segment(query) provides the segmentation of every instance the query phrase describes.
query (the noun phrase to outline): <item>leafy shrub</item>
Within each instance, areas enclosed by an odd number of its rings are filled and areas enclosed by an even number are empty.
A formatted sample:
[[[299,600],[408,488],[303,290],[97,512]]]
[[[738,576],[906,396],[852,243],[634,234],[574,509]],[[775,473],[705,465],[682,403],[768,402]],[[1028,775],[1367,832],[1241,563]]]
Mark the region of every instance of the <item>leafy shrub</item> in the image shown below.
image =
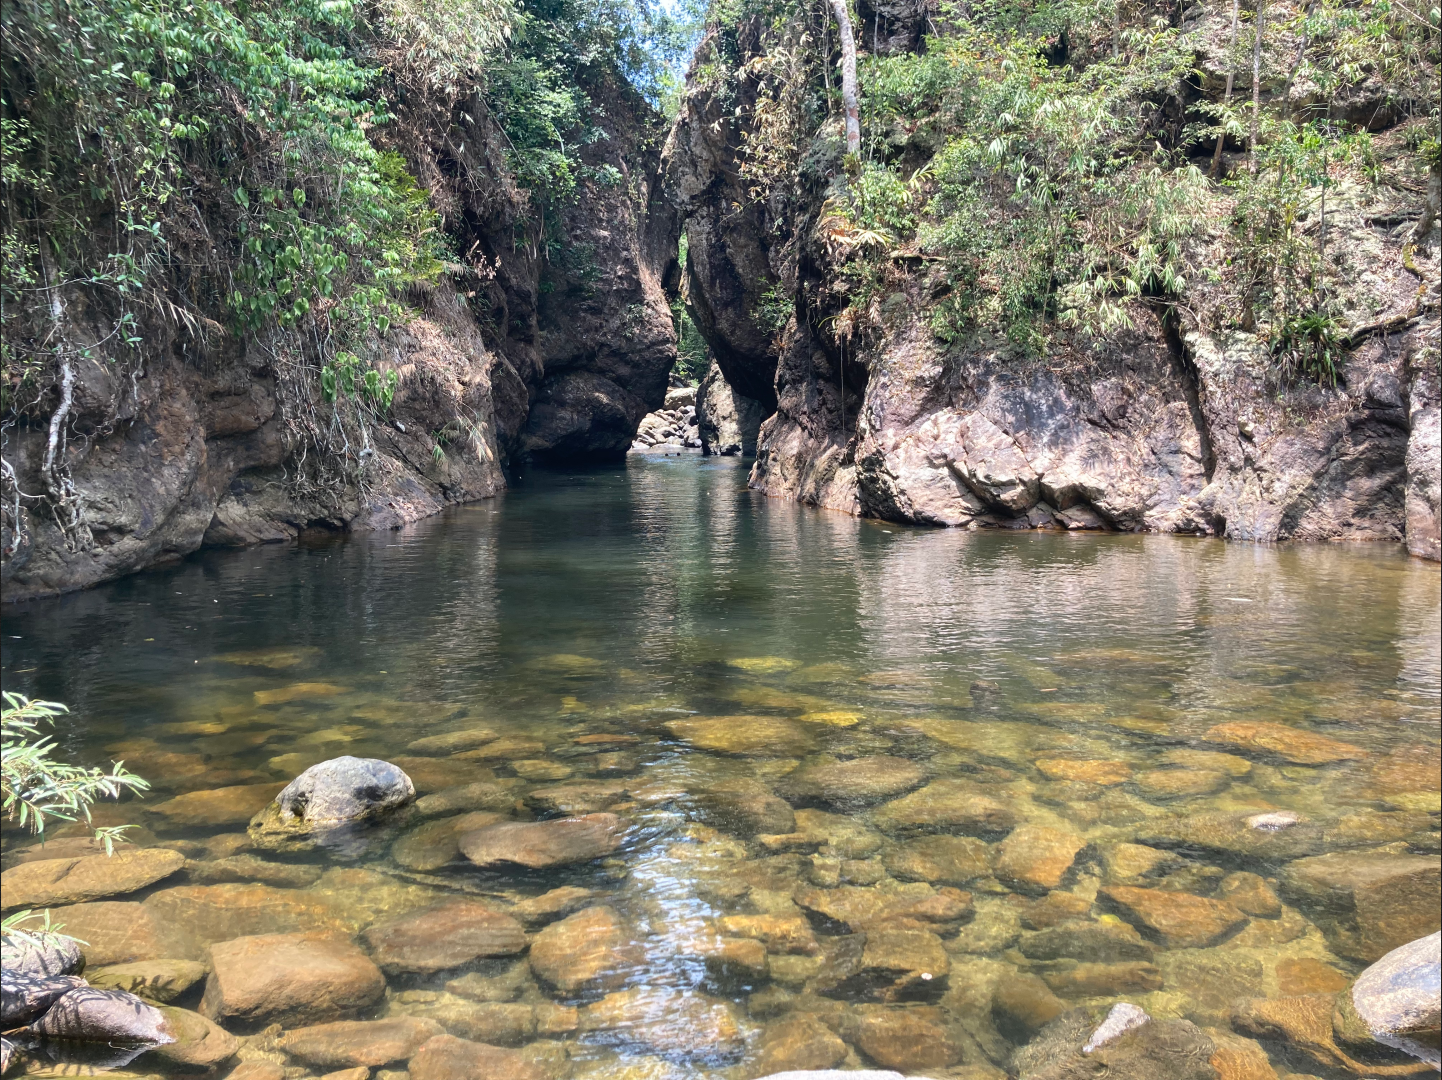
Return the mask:
[[[6,692],[0,718],[0,789],[5,817],[32,833],[43,836],[48,819],[90,822],[90,807],[101,798],[117,798],[126,790],[140,792],[148,789],[148,782],[124,769],[123,763],[114,762],[110,771],[73,765],[59,760],[54,755],[57,745],[52,735],[41,733],[41,724],[54,726],[56,718],[69,712],[63,704],[37,700]],[[115,842],[129,826],[96,827],[95,834],[110,853]]]

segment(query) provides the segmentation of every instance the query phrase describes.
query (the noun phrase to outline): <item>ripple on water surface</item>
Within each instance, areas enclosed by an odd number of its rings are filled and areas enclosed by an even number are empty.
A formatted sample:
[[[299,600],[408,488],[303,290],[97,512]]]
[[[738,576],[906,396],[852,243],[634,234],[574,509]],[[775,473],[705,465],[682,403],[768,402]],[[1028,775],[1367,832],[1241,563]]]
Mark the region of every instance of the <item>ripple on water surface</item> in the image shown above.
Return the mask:
[[[179,1005],[198,1005],[202,963],[284,983],[279,998],[233,985],[206,1010],[247,1041],[242,1059],[286,1063],[291,1077],[365,1065],[436,1080],[487,1070],[515,1077],[750,1077],[785,1068],[884,1066],[914,1073],[990,1078],[1047,1050],[1036,1031],[1067,1008],[1133,1002],[1157,1019],[1186,1018],[1235,1060],[1340,1077],[1343,1059],[1294,1001],[1320,1001],[1393,946],[1437,929],[1439,609],[1438,571],[1382,546],[1254,546],[1188,538],[920,531],[794,507],[752,494],[736,461],[640,460],[623,470],[531,475],[507,495],[402,530],[318,544],[203,553],[174,567],[7,612],[2,658],[6,689],[69,702],[64,752],[93,764],[117,758],[155,783],[147,799],[102,808],[102,822],[136,821],[135,843],[185,855],[112,864],[88,892],[34,897],[86,943],[88,969],[166,959]],[[419,802],[386,822],[297,846],[248,837],[248,822],[303,768],[343,753],[395,761],[413,779]],[[12,830],[5,835],[5,867],[37,857]],[[272,949],[243,938],[322,932]],[[86,854],[83,841],[60,838],[44,857]],[[346,1016],[388,1025],[316,1027]]]

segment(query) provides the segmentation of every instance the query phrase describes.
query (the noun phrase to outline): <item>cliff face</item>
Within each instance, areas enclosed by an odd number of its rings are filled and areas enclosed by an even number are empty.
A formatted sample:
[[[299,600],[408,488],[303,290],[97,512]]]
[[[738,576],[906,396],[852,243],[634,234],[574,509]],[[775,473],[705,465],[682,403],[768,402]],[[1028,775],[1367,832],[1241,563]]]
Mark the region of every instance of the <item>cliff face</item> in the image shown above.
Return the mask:
[[[693,87],[668,145],[666,189],[687,222],[691,304],[728,382],[775,408],[761,428],[751,486],[773,496],[896,521],[953,526],[1096,528],[1194,533],[1257,541],[1358,539],[1404,541],[1415,555],[1438,558],[1437,434],[1438,278],[1438,229],[1413,237],[1417,198],[1402,191],[1344,185],[1328,194],[1326,218],[1346,335],[1334,382],[1289,378],[1257,333],[1225,329],[1227,298],[1199,271],[1181,305],[1134,303],[1130,327],[1095,340],[1058,328],[1040,357],[1023,357],[1002,337],[978,327],[945,343],[929,328],[947,285],[929,272],[928,255],[906,244],[891,253],[885,295],[861,330],[845,326],[846,256],[833,241],[834,207],[846,168],[834,146],[836,121],[821,119],[791,172],[758,189],[746,183],[746,148],[766,137],[750,71],[765,70],[768,45],[743,26],[730,94],[738,106],[722,110],[714,84]],[[883,13],[879,53],[917,50],[926,13],[904,5]],[[1189,256],[1198,267],[1224,266],[1234,255],[1220,226],[1195,237]],[[774,333],[760,324],[763,282],[783,291],[791,317]],[[933,150],[901,133],[901,159],[916,170]],[[714,36],[702,45],[697,65],[720,64],[721,43]],[[770,374],[772,396],[762,399],[758,386]],[[1418,240],[1415,261],[1403,248]]]
[[[239,545],[294,537],[306,530],[391,528],[456,503],[491,496],[503,488],[506,462],[537,458],[620,455],[644,414],[663,402],[675,339],[663,284],[675,269],[676,225],[668,209],[649,215],[659,162],[654,113],[630,89],[613,82],[595,88],[603,130],[585,150],[586,173],[560,217],[538,241],[527,201],[505,165],[504,138],[477,96],[444,111],[414,102],[386,132],[432,200],[464,261],[406,297],[416,317],[390,330],[371,359],[376,369],[399,376],[393,404],[372,423],[341,422],[304,384],[303,360],[291,339],[279,334],[237,335],[216,322],[176,327],[157,317],[144,327],[143,363],[129,374],[104,357],[77,362],[65,453],[89,533],[65,535],[40,500],[21,499],[16,529],[5,529],[4,598],[18,600],[79,588],[179,558],[203,545]],[[38,493],[50,431],[40,422],[10,427],[5,452],[22,493]],[[84,338],[84,296],[69,297],[71,327]]]

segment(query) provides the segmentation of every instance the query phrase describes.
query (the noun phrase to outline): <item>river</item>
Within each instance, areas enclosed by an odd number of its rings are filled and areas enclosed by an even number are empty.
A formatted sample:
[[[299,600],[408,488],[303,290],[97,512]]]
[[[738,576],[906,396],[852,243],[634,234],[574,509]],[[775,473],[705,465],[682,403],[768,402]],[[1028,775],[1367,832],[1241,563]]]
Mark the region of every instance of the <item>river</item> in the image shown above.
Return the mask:
[[[526,473],[508,493],[403,529],[237,551],[213,550],[82,593],[7,609],[1,657],[5,689],[69,704],[60,737],[66,755],[93,764],[119,758],[155,785],[146,798],[104,808],[101,821],[138,823],[137,842],[181,849],[189,869],[128,899],[169,913],[170,949],[197,959],[226,936],[339,925],[353,933],[454,897],[478,897],[544,936],[558,917],[606,942],[615,962],[576,978],[502,956],[438,971],[389,970],[386,999],[366,1014],[433,1016],[455,1035],[517,1047],[538,1067],[579,1077],[749,1075],[756,1062],[795,1064],[788,1039],[847,1065],[988,1068],[1034,1031],[1048,1005],[1134,1000],[1154,1014],[1225,1027],[1234,998],[1337,989],[1380,948],[1366,911],[1338,912],[1291,864],[1333,852],[1435,854],[1442,655],[1438,569],[1382,544],[1261,546],[1190,537],[913,529],[770,501],[747,489],[745,462],[632,456],[626,468]],[[455,802],[423,823],[419,811],[316,850],[255,853],[242,835],[254,803],[313,763],[344,754],[400,760],[423,796],[477,782],[505,792],[508,816],[614,811],[630,827],[620,848],[599,860],[546,871],[477,869],[435,821],[474,808]],[[1223,925],[1179,926],[1131,890],[1209,898]],[[206,809],[173,799],[218,787],[238,793]],[[614,914],[600,930],[584,921],[598,907]],[[551,909],[526,902],[563,886]],[[6,866],[21,854],[8,830]]]

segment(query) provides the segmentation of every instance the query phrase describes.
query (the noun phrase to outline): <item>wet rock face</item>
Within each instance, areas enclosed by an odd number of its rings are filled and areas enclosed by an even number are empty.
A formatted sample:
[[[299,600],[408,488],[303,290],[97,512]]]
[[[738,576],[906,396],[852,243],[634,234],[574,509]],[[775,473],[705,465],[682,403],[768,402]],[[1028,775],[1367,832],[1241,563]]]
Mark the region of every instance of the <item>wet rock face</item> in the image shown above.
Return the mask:
[[[535,389],[518,445],[520,454],[539,458],[618,457],[628,449],[644,416],[663,405],[669,372],[675,360],[675,336],[665,289],[668,276],[674,280],[679,223],[657,190],[659,154],[649,147],[660,119],[622,79],[595,74],[587,88],[598,106],[595,113],[601,136],[581,150],[587,167],[619,175],[615,185],[594,178],[580,181],[576,199],[563,207],[559,225],[565,237],[566,255],[545,267],[536,315],[536,346],[543,374]]]
[[[769,415],[763,404],[734,390],[726,380],[714,358],[698,389],[696,411],[699,436],[704,453],[712,455],[755,455],[761,422]]]
[[[72,552],[44,510],[24,506],[18,536],[4,538],[9,556],[0,570],[7,600],[54,594],[112,579],[206,546],[240,546],[295,538],[310,525],[338,531],[389,529],[504,490],[503,462],[526,457],[619,457],[630,443],[642,416],[661,404],[676,345],[665,289],[675,284],[678,220],[658,189],[660,117],[619,76],[589,67],[595,137],[580,153],[595,178],[583,179],[558,221],[567,257],[545,262],[516,237],[530,235],[532,210],[506,162],[506,142],[494,119],[473,95],[446,109],[427,101],[398,102],[399,147],[461,249],[483,258],[492,276],[445,278],[408,296],[419,316],[396,325],[376,350],[402,377],[388,417],[370,427],[366,484],[325,495],[300,494],[292,483],[296,465],[287,433],[284,367],[301,361],[224,330],[225,314],[212,311],[203,344],[157,320],[138,329],[147,346],[134,388],[122,383],[105,355],[83,364],[72,423],[98,436],[75,443],[71,469],[97,543]],[[37,490],[46,447],[46,424],[15,430],[5,449],[23,491]],[[462,450],[436,460],[433,434],[459,421],[467,426]]]

